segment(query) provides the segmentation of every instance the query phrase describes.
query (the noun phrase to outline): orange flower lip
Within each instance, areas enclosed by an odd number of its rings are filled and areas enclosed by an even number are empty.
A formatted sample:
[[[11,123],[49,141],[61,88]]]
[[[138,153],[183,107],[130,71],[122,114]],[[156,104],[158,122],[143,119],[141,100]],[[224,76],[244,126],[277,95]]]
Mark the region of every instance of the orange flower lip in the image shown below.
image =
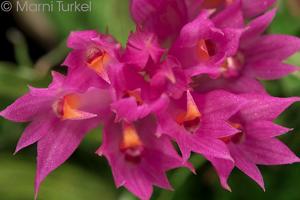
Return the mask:
[[[120,145],[120,149],[123,150],[125,150],[131,148],[135,148],[143,145],[137,132],[134,126],[135,125],[129,124],[124,124],[123,129],[123,137],[122,141]]]
[[[107,66],[110,61],[111,61],[111,57],[107,52],[103,51],[98,51],[100,52],[94,53],[95,54],[91,56],[90,55],[91,59],[88,59],[87,64],[88,67],[94,71],[102,78],[107,82],[110,83],[110,81],[107,72]]]
[[[188,131],[193,132],[199,127],[200,120],[201,116],[201,114],[192,96],[188,90],[187,95],[187,108],[185,113],[182,113],[177,116],[176,121],[179,124],[184,126]]]
[[[123,126],[123,136],[119,147],[122,153],[123,152],[125,154],[125,158],[127,161],[134,162],[139,162],[141,158],[141,155],[143,151],[143,144],[133,124],[129,124],[125,123]]]
[[[78,110],[80,106],[80,99],[79,95],[73,94],[70,94],[66,95],[61,99],[57,101],[53,104],[53,109],[57,116],[63,120],[75,120],[86,119],[91,118],[97,116],[96,114],[89,113],[82,111]]]
[[[190,92],[188,90],[187,95],[187,110],[185,118],[186,120],[190,120],[194,119],[198,117],[201,117],[201,114]]]

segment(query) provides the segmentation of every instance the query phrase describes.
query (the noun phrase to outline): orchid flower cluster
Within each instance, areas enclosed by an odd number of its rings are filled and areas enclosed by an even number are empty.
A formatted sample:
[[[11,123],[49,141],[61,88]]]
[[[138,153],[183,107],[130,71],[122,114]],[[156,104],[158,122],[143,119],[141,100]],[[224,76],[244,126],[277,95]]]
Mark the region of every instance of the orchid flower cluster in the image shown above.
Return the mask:
[[[300,49],[300,39],[292,36],[269,34],[264,33],[274,17],[276,10],[271,8],[275,0],[130,0],[130,10],[137,27],[130,35],[126,47],[122,47],[112,36],[91,30],[71,32],[67,42],[68,47],[72,49],[62,65],[68,68],[68,75],[52,72],[53,81],[48,88],[29,88],[29,92],[17,100],[0,113],[4,118],[17,122],[30,122],[17,144],[16,152],[32,144],[37,143],[37,169],[35,181],[35,190],[36,198],[41,183],[47,175],[68,159],[89,131],[101,125],[103,126],[102,143],[96,153],[108,160],[117,187],[123,186],[142,200],[150,200],[154,185],[168,190],[172,188],[166,176],[167,170],[183,167],[195,172],[189,160],[191,153],[201,155],[210,162],[218,174],[222,187],[231,190],[227,180],[235,166],[264,188],[264,182],[257,165],[271,165],[288,164],[300,161],[298,157],[276,137],[291,130],[273,122],[287,107],[300,100],[298,97],[282,98],[270,96],[260,81],[278,79],[298,70],[297,67],[283,62]]]

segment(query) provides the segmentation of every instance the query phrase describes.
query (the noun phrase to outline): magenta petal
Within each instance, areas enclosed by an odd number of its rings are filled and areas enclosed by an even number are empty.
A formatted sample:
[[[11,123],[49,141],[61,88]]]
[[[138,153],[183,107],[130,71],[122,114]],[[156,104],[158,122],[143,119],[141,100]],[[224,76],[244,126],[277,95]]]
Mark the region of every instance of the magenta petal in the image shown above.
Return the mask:
[[[156,72],[152,77],[151,79],[150,86],[155,92],[160,93],[165,93],[169,95],[171,97],[177,99],[181,97],[182,95],[186,90],[188,86],[188,82],[190,81],[187,75],[186,75],[179,62],[175,57],[169,56],[162,62],[162,63],[159,67],[159,68]]]
[[[242,0],[243,10],[245,17],[249,18],[254,17],[262,13],[268,9],[270,7],[277,1],[275,0]]]
[[[144,32],[140,31],[142,30],[137,29],[136,33],[132,33],[129,37],[126,50],[122,58],[122,61],[128,64],[133,64],[141,68],[145,67],[150,58],[157,64],[160,60],[161,56],[163,55],[164,51],[159,45],[157,37],[152,33]]]
[[[197,133],[203,135],[209,136],[215,138],[220,138],[229,136],[234,134],[238,132],[238,130],[234,128],[229,124],[224,121],[216,119],[217,120],[212,120],[202,121],[201,123],[201,127]]]
[[[178,132],[175,136],[174,134],[173,136],[180,149],[182,156],[185,161],[189,159],[191,152],[194,152],[204,156],[212,157],[216,158],[220,158],[228,160],[232,160],[232,159],[226,145],[224,143],[217,139],[211,138],[213,137],[201,136],[191,137],[188,132],[182,132],[179,134]]]
[[[197,17],[197,18],[192,21],[188,23],[181,29],[180,34],[180,35],[175,43],[173,49],[172,47],[171,51],[176,47],[189,47],[193,46],[197,43],[199,39],[204,39],[208,38],[211,34],[215,34],[219,36],[223,35],[223,33],[218,29],[214,26],[213,22],[209,19],[208,18],[209,13],[207,12],[201,12]],[[180,54],[180,52],[177,53]]]
[[[64,82],[66,77],[64,77],[66,76],[60,73],[55,71],[51,71],[52,78],[52,82],[49,84],[49,88],[58,88],[62,86]]]
[[[129,121],[135,121],[136,119],[144,117],[149,114],[150,110],[145,107],[146,106],[140,107],[138,106],[134,98],[132,97],[128,97],[130,98],[124,98],[118,101],[111,104],[112,111],[113,110],[116,114],[116,116],[118,120],[125,119]]]
[[[243,33],[241,39],[242,43],[241,41],[242,48],[252,43],[254,39],[261,35],[267,28],[269,26],[273,19],[276,13],[276,9],[274,9],[261,16],[256,18],[249,23],[247,28]]]
[[[108,86],[108,82],[106,81],[98,75],[92,70],[88,68],[84,65],[82,65],[76,68],[69,69],[69,74],[67,77],[66,81],[68,85],[75,86],[81,90],[83,91],[88,89],[90,87],[103,88],[107,88]],[[80,62],[79,60],[77,64],[81,63]],[[73,65],[74,68],[77,65]]]
[[[226,52],[226,56],[232,56],[236,55],[237,52],[239,48],[240,43],[240,39],[244,30],[244,29],[225,28],[224,28],[223,31],[225,35],[226,45],[225,45],[221,48],[225,48]]]
[[[107,72],[110,67],[118,64],[118,60],[120,47],[120,44],[117,43],[112,36],[99,33],[95,31],[78,31],[76,32],[71,32],[68,38],[68,47],[72,48],[72,51],[68,55],[63,64],[64,65],[68,66],[68,72],[67,81],[69,85],[76,86],[81,89],[87,90],[88,86],[92,86],[102,88],[107,88],[110,81]],[[94,63],[100,61],[103,69],[94,69],[95,64]],[[100,60],[96,61],[95,58],[100,59],[106,59],[104,60]],[[95,68],[99,67],[97,63]]]
[[[181,29],[180,34],[177,41],[176,40],[175,46],[185,46],[189,47],[194,45],[201,39],[209,38],[212,34],[216,34],[216,36],[220,36],[224,34],[221,30],[216,28],[212,21],[208,18],[209,16],[208,12],[201,12],[197,17],[197,18],[192,21],[188,23]]]
[[[188,135],[190,133],[186,132],[179,132],[174,134],[174,130],[173,132],[166,133],[172,137],[176,142],[177,143],[181,153],[183,160],[186,161],[190,158],[191,153],[193,150],[191,147],[191,143],[195,141]],[[203,147],[203,145],[205,146],[205,144],[202,145],[202,144],[198,145],[196,144],[193,146],[199,147],[197,153],[203,153],[206,149],[207,147]]]
[[[240,94],[241,93],[260,93],[265,94],[266,92],[264,86],[258,81],[254,79],[247,76],[242,76],[238,78],[222,79],[214,79],[204,78],[197,80],[197,85],[195,90],[198,92],[207,92],[216,89],[223,89],[228,91],[231,92]]]
[[[197,76],[205,74],[207,74],[213,77],[218,76],[220,72],[220,69],[217,67],[215,67],[207,65],[195,65],[197,66],[190,67],[186,69],[185,70],[186,75],[187,75],[191,77]]]
[[[96,31],[92,30],[86,30],[84,31],[77,31],[71,32],[69,36],[67,41],[67,45],[69,48],[82,49],[86,48],[91,39],[95,38],[99,35],[98,34]]]
[[[128,176],[124,185],[127,189],[138,197],[142,200],[149,200],[153,191],[153,189],[151,183],[149,183],[148,178],[144,173],[139,170],[133,170],[127,169],[125,172],[127,175]]]
[[[158,118],[159,123],[158,134],[161,135],[165,134],[171,138],[176,141],[179,146],[181,152],[184,160],[186,160],[189,158],[191,151],[191,149],[189,145],[190,142],[194,142],[194,141],[191,137],[191,135],[187,132],[172,119],[172,117],[167,114],[163,114],[165,115],[159,115]]]
[[[230,147],[230,151],[233,158],[235,162],[236,167],[240,169],[242,171],[252,179],[256,182],[257,182],[260,187],[264,190],[264,183],[263,178],[258,168],[255,164],[248,160],[242,152],[243,150],[232,145]]]
[[[249,138],[245,143],[240,146],[242,147],[244,152],[248,159],[257,164],[264,165],[270,165],[291,164],[297,162],[299,162],[300,160],[287,146],[277,139],[273,138],[272,139],[270,138],[265,140],[261,140],[251,139]]]
[[[157,1],[149,0],[131,0],[130,11],[131,9],[131,14],[135,22],[146,30],[155,33],[159,38],[163,42],[169,38],[173,39],[177,34],[182,26],[187,22],[187,12],[185,8],[184,2],[181,0],[155,0]]]
[[[195,136],[197,137],[190,137],[187,144],[192,151],[208,157],[220,158],[233,161],[232,160],[232,158],[226,145],[222,141],[215,139],[211,137]]]
[[[0,116],[1,116],[9,120],[17,122],[24,122],[33,120],[39,114],[47,112],[48,109],[49,111],[49,104],[53,101],[53,97],[45,96],[34,96],[29,93],[23,96],[18,99],[4,110],[0,112]]]
[[[242,76],[236,79],[232,79],[224,80],[224,82],[220,82],[222,88],[234,93],[258,93],[263,94],[267,93],[264,87],[258,80],[246,76]]]
[[[206,156],[221,158],[231,160],[230,155],[225,144],[219,140],[209,135],[209,133],[205,134],[199,133],[198,132],[193,134],[187,131],[181,126],[176,123],[173,119],[166,116],[159,116],[159,126],[160,134],[165,134],[169,136],[174,140],[175,140],[179,147],[182,154],[183,159],[186,160],[188,159],[192,151]],[[229,134],[233,132],[227,133]],[[200,126],[201,128],[201,123]]]
[[[196,19],[188,23],[181,29],[180,34],[176,41],[172,46],[170,50],[170,54],[176,56],[181,63],[184,69],[193,68],[188,74],[196,75],[197,69],[199,67],[199,73],[209,72],[209,68],[205,69],[200,69],[206,65],[215,67],[221,65],[224,61],[227,56],[232,56],[236,54],[239,46],[240,37],[243,31],[242,29],[237,29],[228,27],[223,29],[218,29],[209,18],[209,14],[206,10],[198,15]],[[210,41],[215,45],[215,50],[214,55],[207,60],[203,60],[198,54],[199,42],[204,40],[206,41]]]
[[[221,119],[226,120],[234,114],[246,103],[246,99],[237,95],[221,90],[216,90],[203,95],[197,95],[197,93],[194,93],[197,106],[198,106],[203,118],[216,120],[216,119],[223,120]]]
[[[57,119],[53,118],[54,116],[52,118],[48,116],[46,116],[35,120],[28,125],[25,130],[22,134],[21,138],[19,140],[16,148],[15,153],[19,152],[20,150],[36,142],[42,138],[42,137],[50,132],[52,132],[52,130],[55,126],[55,123]]]
[[[144,156],[147,157],[144,163],[142,163],[141,169],[143,169],[143,173],[148,175],[148,180],[152,180],[152,184],[156,185],[157,186],[168,190],[172,190],[172,187],[166,175],[165,170],[168,170],[183,166],[183,162],[176,151],[174,149],[172,145],[169,140],[165,137],[162,138],[163,142],[165,139],[166,143],[165,142],[167,151],[163,152],[163,153],[162,157],[157,155],[162,153],[162,152],[155,150],[150,151],[146,151]],[[157,166],[161,166],[161,169],[157,168]],[[170,150],[172,151],[170,152],[166,152]],[[155,155],[157,156],[152,156]]]
[[[217,27],[220,28],[230,27],[233,28],[241,28],[245,25],[244,24],[243,14],[241,10],[241,5],[240,1],[236,1],[235,3],[222,11],[212,18],[212,20]]]
[[[262,139],[266,139],[278,136],[288,132],[292,130],[291,129],[283,127],[274,123],[274,122],[263,120],[258,120],[256,121],[251,122],[253,121],[248,122],[245,126],[245,132],[250,136],[256,138],[260,140]]]
[[[163,94],[160,98],[148,104],[145,103],[141,105],[138,105],[133,97],[128,98],[124,98],[118,101],[111,104],[112,111],[113,110],[116,114],[117,120],[124,119],[127,121],[134,121],[145,117],[151,113],[155,113],[165,109],[167,107],[169,100],[167,96]]]
[[[155,185],[167,189],[171,189],[171,186],[167,179],[165,172],[168,170],[179,167],[190,167],[185,164],[174,148],[169,138],[165,136],[156,137],[156,122],[154,118],[150,117],[145,118],[134,122],[135,127],[140,139],[143,144],[143,150],[139,161],[135,162],[131,161],[126,158],[126,153],[120,150],[120,142],[122,142],[122,124],[118,123],[114,123],[111,119],[105,126],[103,138],[103,144],[97,152],[100,155],[104,155],[108,160],[112,170],[115,182],[118,187],[124,186],[135,195],[141,199],[149,200],[152,192],[152,186]]]
[[[248,58],[252,62],[259,60],[271,59],[282,60],[287,59],[287,58],[295,53],[300,50],[300,39],[296,37],[287,35],[278,35],[272,34],[274,35],[266,35],[261,37],[254,43],[252,43],[252,45],[247,47],[247,52],[246,56],[250,57]]]
[[[50,83],[48,88],[34,88],[29,86],[29,92],[18,99],[4,110],[0,112],[0,116],[1,116],[12,121],[20,122],[24,122],[31,121],[36,118],[38,118],[40,114],[44,114],[47,113],[52,112],[52,105],[56,99],[58,95],[62,92],[62,87],[65,80],[65,76],[60,74],[56,72],[52,72],[52,82]]]
[[[149,173],[145,173],[142,168],[128,167],[120,167],[125,164],[124,163],[122,159],[120,159],[120,155],[113,154],[109,155],[106,155],[109,160],[113,175],[116,185],[118,188],[123,186],[136,196],[143,200],[149,200],[151,196],[153,190],[151,181],[150,183],[149,181],[149,176],[148,178]]]
[[[239,113],[244,121],[261,120],[269,120],[273,121],[275,119],[286,109],[292,104],[300,100],[300,98],[296,97],[284,98],[272,97],[267,95],[255,94],[243,94],[245,95],[241,95],[248,100],[248,102]]]
[[[234,162],[228,160],[210,157],[207,157],[207,158],[212,164],[216,170],[216,171],[218,174],[220,181],[221,184],[223,188],[229,191],[231,191],[231,189],[227,182],[228,178],[234,167]]]
[[[86,59],[85,50],[81,49],[80,50],[72,51],[66,57],[63,63],[62,62],[62,66],[65,66],[69,68],[70,69],[82,67],[85,67],[86,65],[85,61]]]
[[[280,61],[272,59],[273,60],[269,59],[270,60],[263,60],[255,62],[249,62],[245,68],[250,72],[244,72],[251,76],[255,77],[259,79],[268,80],[272,80],[281,78],[285,76],[298,70],[300,69],[296,67],[295,66],[283,63]]]
[[[38,141],[38,146],[37,167],[35,183],[35,195],[37,196],[40,185],[47,175],[68,159],[78,146],[84,136],[91,128],[96,128],[98,120],[86,120],[81,123],[69,121],[58,122],[54,128],[49,130],[47,134],[43,138]]]

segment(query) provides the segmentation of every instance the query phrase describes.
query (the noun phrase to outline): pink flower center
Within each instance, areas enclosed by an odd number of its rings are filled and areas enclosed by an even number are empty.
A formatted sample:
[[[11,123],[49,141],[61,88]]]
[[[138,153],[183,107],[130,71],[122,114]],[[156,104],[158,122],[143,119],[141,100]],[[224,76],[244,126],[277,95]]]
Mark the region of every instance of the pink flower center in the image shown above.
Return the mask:
[[[106,52],[105,51],[93,48],[87,54],[87,66],[94,71],[103,79],[107,82],[110,83],[110,81],[107,72],[107,66],[111,59],[110,55]]]
[[[191,133],[195,133],[199,127],[200,126],[200,122],[201,114],[199,111],[197,106],[193,99],[192,95],[188,92],[187,93],[187,107],[186,112],[181,113],[176,117],[176,121],[178,124],[183,126],[187,131]]]
[[[125,158],[127,161],[136,163],[140,162],[142,153],[144,149],[144,146],[133,124],[124,124],[123,127],[123,133],[122,140],[119,146],[121,152],[125,154]]]

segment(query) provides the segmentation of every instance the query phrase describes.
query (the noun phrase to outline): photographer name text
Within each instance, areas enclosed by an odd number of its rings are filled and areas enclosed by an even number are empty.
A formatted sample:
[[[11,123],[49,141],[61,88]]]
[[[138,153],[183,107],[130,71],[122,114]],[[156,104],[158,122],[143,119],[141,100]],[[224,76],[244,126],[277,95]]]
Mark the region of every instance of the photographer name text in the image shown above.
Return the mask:
[[[92,8],[92,2],[90,1],[79,1],[67,2],[58,0],[56,1],[50,1],[46,3],[35,2],[31,1],[21,0],[17,0],[19,1],[15,1],[14,8],[16,12],[91,12]]]

